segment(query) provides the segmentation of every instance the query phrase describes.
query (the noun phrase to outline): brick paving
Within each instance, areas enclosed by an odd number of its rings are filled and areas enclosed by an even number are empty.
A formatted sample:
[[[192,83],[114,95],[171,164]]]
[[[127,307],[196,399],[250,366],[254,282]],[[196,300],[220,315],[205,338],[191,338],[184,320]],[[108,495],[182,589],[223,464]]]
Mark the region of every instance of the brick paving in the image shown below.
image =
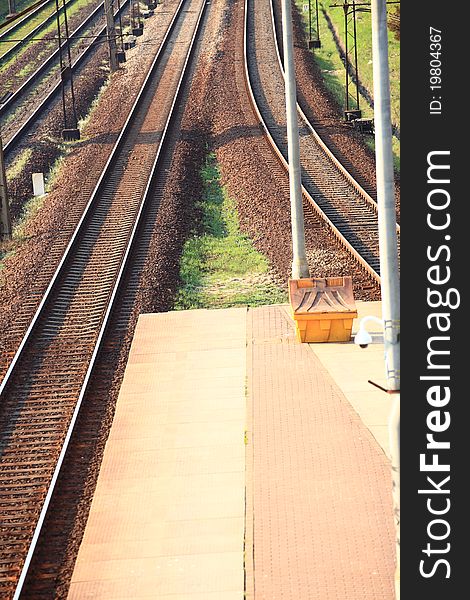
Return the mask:
[[[387,458],[335,383],[310,348],[295,341],[292,323],[282,307],[261,307],[248,312],[248,426],[247,483],[247,597],[256,599],[327,600],[389,600],[393,599],[394,545],[390,475],[390,468]]]
[[[296,342],[293,323],[284,305],[249,309],[184,311],[141,316],[137,327],[88,522],[69,591],[69,598],[204,600],[392,600],[394,575],[394,529],[392,513],[390,465],[385,453],[338,386],[338,380],[345,390],[350,371],[355,402],[362,392],[363,366],[370,372],[369,364],[381,349],[377,346],[368,354],[350,345],[309,345]],[[327,349],[328,365],[344,362],[344,372],[333,377],[318,358]]]

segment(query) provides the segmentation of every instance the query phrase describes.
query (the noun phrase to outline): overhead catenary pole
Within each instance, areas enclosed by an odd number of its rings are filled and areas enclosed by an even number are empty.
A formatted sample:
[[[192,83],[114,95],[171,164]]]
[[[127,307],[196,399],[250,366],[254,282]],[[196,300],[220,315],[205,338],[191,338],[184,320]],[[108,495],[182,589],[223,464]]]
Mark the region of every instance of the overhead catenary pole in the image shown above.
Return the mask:
[[[61,83],[62,109],[63,113],[64,127],[66,130],[68,126],[67,119],[66,99],[65,88],[65,69],[63,60],[62,47],[62,41],[60,21],[59,0],[55,0],[56,6],[57,37],[58,41],[59,61],[60,65]]]
[[[311,0],[309,0],[309,42],[313,41],[312,40],[312,15],[311,4]]]
[[[360,107],[360,86],[358,62],[357,31],[357,13],[362,12],[371,12],[371,2],[358,2],[355,0],[343,0],[343,4],[330,4],[328,8],[342,7],[344,12],[345,50],[345,55],[344,59],[345,67],[345,116],[346,120],[350,120],[348,113],[352,110],[356,113],[353,118],[357,118],[361,114]],[[349,92],[350,84],[350,76],[353,83],[355,79],[356,90],[355,99],[357,109],[350,109],[350,97],[354,96]],[[385,4],[399,4],[401,0],[387,0]],[[352,15],[351,20],[353,24],[353,33],[351,34],[349,28],[350,15]],[[348,56],[354,54],[350,61]],[[354,64],[350,64],[353,59]]]
[[[318,0],[315,0],[315,4],[316,22],[316,27],[317,41],[320,42],[319,20],[319,15]]]
[[[358,64],[357,41],[356,15],[356,5],[354,0],[353,0],[352,4],[353,24],[354,51],[355,70],[356,84],[356,99],[357,109],[361,108],[360,107],[359,98],[359,81]]]
[[[356,4],[355,0],[350,1],[348,0],[344,0],[343,8],[344,14],[345,46],[345,86],[346,90],[345,97],[345,110],[350,111],[350,77],[355,77],[356,81],[356,110],[360,110],[359,97],[359,79],[358,66],[357,43],[356,16]],[[350,63],[349,56],[352,52],[354,55],[354,67]],[[349,20],[352,20],[353,26],[353,34],[350,33],[349,24]],[[353,38],[351,47],[349,37]],[[339,6],[337,5],[330,5],[330,8]]]
[[[11,238],[11,223],[9,205],[8,195],[6,174],[4,161],[3,144],[0,133],[0,242]]]
[[[116,35],[114,23],[114,0],[104,0],[104,4],[106,17],[106,29],[109,48],[110,62],[110,67],[112,73],[118,69],[117,51],[116,40]]]
[[[16,0],[8,0],[9,13],[7,14],[10,16],[12,16],[16,14]]]
[[[309,0],[309,41],[308,45],[309,49],[314,48],[321,48],[319,29],[319,17],[318,0],[315,0],[315,40],[312,39],[312,34],[313,30],[312,23],[312,12],[313,14],[312,5],[313,0]]]
[[[386,6],[386,0],[371,0],[372,24],[373,78],[377,192],[382,309],[384,329],[385,366],[388,390],[393,393],[393,403],[389,421],[389,435],[392,471],[393,499],[396,530],[396,556],[395,593],[397,600],[400,596],[400,433],[400,326],[399,279],[394,187],[390,96],[390,85],[388,55],[388,40]]]
[[[70,38],[69,33],[67,13],[66,6],[66,0],[62,0],[63,2],[63,10],[64,16],[65,32],[66,36],[65,43],[67,52],[70,83],[71,97],[73,117],[74,120],[73,123],[74,128],[77,128],[78,122],[76,110],[73,77],[72,62],[70,46]]]
[[[292,274],[293,279],[309,278],[309,272],[305,247],[304,216],[303,211],[301,187],[300,156],[299,134],[298,127],[296,89],[293,50],[292,17],[290,0],[282,0],[282,17],[284,60],[287,130],[291,216],[293,251]]]

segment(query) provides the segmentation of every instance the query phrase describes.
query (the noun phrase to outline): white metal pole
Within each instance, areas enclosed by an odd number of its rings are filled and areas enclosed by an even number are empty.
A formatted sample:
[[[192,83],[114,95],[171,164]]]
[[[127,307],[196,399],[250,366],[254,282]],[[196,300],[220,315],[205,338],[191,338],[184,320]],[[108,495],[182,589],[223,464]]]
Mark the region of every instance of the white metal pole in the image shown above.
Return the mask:
[[[301,188],[300,153],[297,113],[297,105],[293,47],[291,0],[282,0],[282,19],[284,58],[285,80],[286,111],[288,147],[289,176],[292,234],[293,250],[292,279],[309,278],[309,271],[306,257],[305,242],[304,221]]]
[[[11,234],[12,234],[8,195],[6,173],[4,161],[3,144],[2,139],[0,134],[0,241],[2,240],[11,239]]]
[[[7,16],[12,16],[16,14],[16,4],[15,0],[8,0],[9,12]]]
[[[399,277],[393,166],[389,68],[388,59],[388,38],[386,8],[386,0],[372,0],[371,10],[372,16],[372,35],[374,98],[374,114],[378,211],[379,242],[382,306],[384,330],[385,369],[388,389],[392,391],[400,391],[400,330]],[[396,531],[396,555],[395,589],[396,599],[400,597],[400,417],[400,397],[397,393],[393,395],[394,401],[389,420],[389,431],[392,472],[393,497]]]

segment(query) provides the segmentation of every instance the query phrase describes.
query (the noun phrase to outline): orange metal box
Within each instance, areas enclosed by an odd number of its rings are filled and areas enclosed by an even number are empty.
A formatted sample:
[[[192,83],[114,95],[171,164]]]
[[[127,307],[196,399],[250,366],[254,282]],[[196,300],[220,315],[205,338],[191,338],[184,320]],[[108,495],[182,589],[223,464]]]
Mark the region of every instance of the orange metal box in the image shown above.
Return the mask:
[[[310,278],[295,280],[289,280],[289,298],[293,318],[296,324],[297,339],[302,342],[345,342],[350,341],[353,322],[357,315],[352,286],[352,279],[349,275],[344,277]]]

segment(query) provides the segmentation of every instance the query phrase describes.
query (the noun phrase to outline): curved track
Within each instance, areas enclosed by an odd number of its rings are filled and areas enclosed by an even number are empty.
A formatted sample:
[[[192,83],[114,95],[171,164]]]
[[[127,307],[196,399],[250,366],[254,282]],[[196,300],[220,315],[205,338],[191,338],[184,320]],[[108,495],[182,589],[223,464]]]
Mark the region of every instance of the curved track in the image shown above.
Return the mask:
[[[161,168],[160,158],[205,7],[205,0],[182,0],[131,112],[71,241],[0,388],[0,446],[2,457],[0,476],[0,509],[5,516],[0,546],[0,594],[16,587],[15,598],[19,597],[41,530],[54,489],[96,360],[106,337],[106,331],[142,215],[151,194],[155,176]]]
[[[303,194],[308,203],[331,228],[336,237],[355,257],[361,265],[375,281],[380,282],[377,205],[369,195],[353,178],[329,150],[298,105],[298,110]],[[278,47],[272,3],[266,0],[246,0],[245,30],[245,53],[247,85],[255,111],[272,146],[281,163],[287,168],[287,148],[283,69]]]

